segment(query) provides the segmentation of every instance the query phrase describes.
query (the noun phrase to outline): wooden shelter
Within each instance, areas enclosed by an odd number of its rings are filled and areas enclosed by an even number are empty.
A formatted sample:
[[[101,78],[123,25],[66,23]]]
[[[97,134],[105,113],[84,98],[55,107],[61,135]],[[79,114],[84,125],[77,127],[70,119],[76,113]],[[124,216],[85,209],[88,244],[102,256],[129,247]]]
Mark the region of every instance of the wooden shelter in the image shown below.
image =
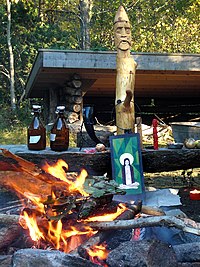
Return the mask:
[[[27,98],[43,98],[46,109],[47,123],[52,120],[56,105],[61,104],[65,104],[72,119],[79,117],[74,115],[81,113],[82,103],[95,105],[97,112],[103,118],[108,118],[108,114],[111,114],[114,104],[116,81],[116,52],[106,51],[88,51],[72,50],[68,51],[60,50],[52,50],[40,49],[38,53],[27,81],[25,89]],[[164,113],[169,114],[177,112],[177,114],[190,112],[198,113],[200,104],[200,54],[173,54],[151,53],[131,53],[137,64],[135,87],[135,101],[140,107],[140,112]]]

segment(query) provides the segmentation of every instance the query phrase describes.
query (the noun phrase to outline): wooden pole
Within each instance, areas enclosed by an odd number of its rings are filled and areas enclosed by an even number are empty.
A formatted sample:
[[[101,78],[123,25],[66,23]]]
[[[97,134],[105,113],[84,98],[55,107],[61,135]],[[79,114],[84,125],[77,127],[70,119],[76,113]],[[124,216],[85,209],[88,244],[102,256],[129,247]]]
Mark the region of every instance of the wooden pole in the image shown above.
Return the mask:
[[[114,27],[115,45],[117,49],[116,70],[117,68],[116,87],[116,95],[115,102],[116,118],[117,134],[121,134],[135,132],[135,121],[134,98],[135,72],[137,64],[132,57],[130,53],[131,43],[131,29],[129,20],[124,8],[120,6],[116,14],[114,22]]]
[[[142,150],[143,148],[143,142],[142,138],[143,140],[142,133],[142,118],[140,117],[136,117],[137,132],[138,134],[139,132],[140,138],[140,146]]]

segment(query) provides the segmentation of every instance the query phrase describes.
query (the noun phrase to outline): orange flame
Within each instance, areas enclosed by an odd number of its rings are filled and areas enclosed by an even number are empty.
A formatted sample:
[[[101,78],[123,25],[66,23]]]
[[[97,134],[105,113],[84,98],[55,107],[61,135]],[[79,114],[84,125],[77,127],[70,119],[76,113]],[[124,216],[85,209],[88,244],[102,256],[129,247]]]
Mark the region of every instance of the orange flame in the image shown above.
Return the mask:
[[[33,217],[29,216],[27,212],[25,210],[23,214],[23,219],[24,219],[26,224],[22,226],[25,228],[28,228],[29,229],[30,237],[31,237],[33,241],[39,241],[41,237],[43,240],[44,238],[44,237],[43,233],[39,230],[35,216]]]
[[[117,208],[117,211],[114,213],[106,214],[99,216],[95,216],[87,218],[85,221],[113,221],[115,219],[127,209],[127,208],[124,204],[120,203]]]
[[[26,179],[26,184],[25,188],[23,187],[24,183],[23,179],[20,179],[20,186],[17,182],[12,186],[20,193],[30,200],[34,209],[31,215],[24,210],[21,216],[20,224],[24,228],[29,230],[32,240],[36,242],[43,240],[45,244],[49,244],[55,249],[63,251],[67,253],[79,246],[84,241],[96,233],[93,229],[85,225],[84,224],[84,220],[77,222],[77,226],[70,226],[75,221],[70,221],[63,225],[63,221],[60,220],[58,216],[61,215],[56,210],[49,208],[49,205],[59,206],[59,203],[62,207],[62,203],[52,190],[52,185],[40,182],[34,182],[32,176],[28,179]],[[65,182],[67,190],[69,190],[70,196],[79,193],[83,196],[89,196],[89,194],[84,191],[84,186],[85,180],[88,175],[86,170],[82,170],[79,175],[71,176],[69,177],[66,172],[68,168],[67,163],[62,160],[58,160],[55,164],[51,165],[47,163],[42,167],[44,171]],[[105,214],[101,216],[95,216],[88,218],[85,222],[90,221],[111,221],[118,217],[122,213],[126,210],[125,205],[121,204],[118,207],[116,212],[109,214]],[[105,247],[99,246],[92,249],[92,251],[88,252],[93,258],[98,254],[99,258],[103,259],[107,257],[108,252]],[[52,216],[57,216],[56,220],[52,220]],[[54,204],[47,204],[50,200]],[[50,196],[51,193],[51,197],[47,200],[47,196]],[[31,183],[30,191],[28,190]],[[71,209],[68,214],[73,211]],[[64,220],[68,220],[67,216]],[[47,219],[51,217],[51,221]],[[48,191],[46,188],[48,185]],[[38,184],[39,188],[37,189]]]
[[[81,195],[85,196],[89,196],[89,194],[88,193],[84,191],[83,187],[85,180],[88,175],[86,170],[84,169],[82,169],[80,174],[78,176],[74,182],[69,181],[71,182],[70,183],[69,190],[73,192],[74,190],[78,190],[81,194]]]
[[[98,264],[101,260],[101,266],[103,265],[105,267],[107,267],[107,265],[105,262],[104,264],[102,262],[103,260],[104,262],[107,258],[109,253],[109,251],[106,247],[106,245],[104,242],[103,244],[94,246],[89,249],[87,249],[88,255],[89,253],[90,259],[91,261]]]
[[[55,177],[58,178],[63,181],[68,182],[67,178],[66,177],[66,173],[65,169],[68,170],[68,165],[64,160],[60,159],[57,159],[59,160],[55,163],[50,165],[46,162],[44,166],[42,166],[42,169]]]
[[[81,172],[73,181],[68,179],[66,175],[66,171],[64,170],[68,170],[68,165],[64,160],[60,159],[57,162],[52,165],[50,165],[46,162],[42,169],[59,179],[68,183],[69,185],[69,191],[72,192],[76,191],[80,192],[81,195],[85,196],[89,196],[89,194],[84,191],[83,187],[85,180],[88,175],[87,171],[84,169],[81,170]]]

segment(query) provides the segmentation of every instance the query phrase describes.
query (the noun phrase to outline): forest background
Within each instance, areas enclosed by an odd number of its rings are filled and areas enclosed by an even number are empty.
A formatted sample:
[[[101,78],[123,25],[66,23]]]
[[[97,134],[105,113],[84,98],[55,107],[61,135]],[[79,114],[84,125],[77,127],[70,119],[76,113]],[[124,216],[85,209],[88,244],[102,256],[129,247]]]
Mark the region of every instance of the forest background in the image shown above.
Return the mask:
[[[0,0],[0,110],[0,144],[13,143],[25,143],[25,129],[30,122],[31,117],[30,106],[30,100],[24,98],[26,81],[37,53],[38,49],[43,48],[47,49],[74,50],[115,50],[113,39],[113,23],[114,17],[119,6],[123,5],[126,10],[132,26],[132,34],[133,40],[132,51],[137,52],[184,53],[200,53],[200,0],[133,0],[131,1],[109,0],[13,0]]]

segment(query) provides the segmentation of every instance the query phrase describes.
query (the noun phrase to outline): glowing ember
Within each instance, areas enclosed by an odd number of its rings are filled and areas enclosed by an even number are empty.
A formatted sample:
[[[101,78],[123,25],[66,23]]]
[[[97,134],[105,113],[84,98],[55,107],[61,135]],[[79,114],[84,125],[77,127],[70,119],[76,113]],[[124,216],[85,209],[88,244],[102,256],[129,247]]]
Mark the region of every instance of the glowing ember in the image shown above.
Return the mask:
[[[98,264],[99,262],[101,265],[102,266],[107,267],[107,265],[104,261],[106,260],[109,253],[109,250],[107,250],[106,245],[104,242],[103,244],[94,246],[89,249],[87,249],[87,253],[89,254],[90,258],[91,261]]]

